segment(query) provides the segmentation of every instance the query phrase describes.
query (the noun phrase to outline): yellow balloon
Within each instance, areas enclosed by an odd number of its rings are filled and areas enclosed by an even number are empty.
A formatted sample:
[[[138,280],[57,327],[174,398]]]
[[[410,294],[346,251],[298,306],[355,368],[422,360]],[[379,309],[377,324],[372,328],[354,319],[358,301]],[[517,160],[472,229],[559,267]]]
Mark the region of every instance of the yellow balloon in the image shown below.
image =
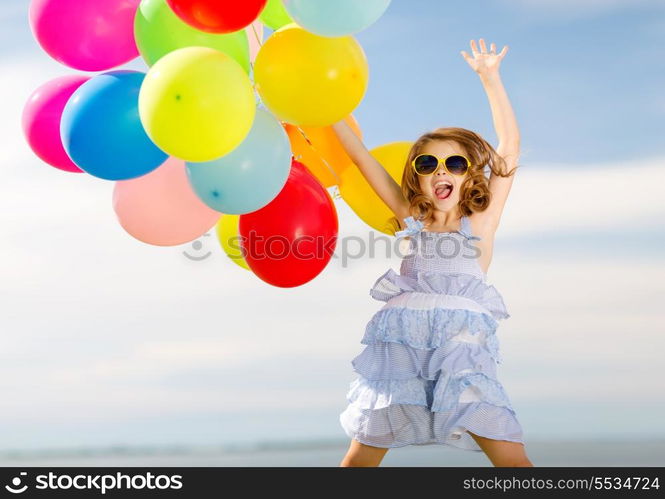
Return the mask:
[[[228,257],[239,266],[247,270],[251,271],[242,254],[238,230],[239,218],[240,215],[230,214],[223,214],[218,221],[216,225],[216,233],[219,242]]]
[[[303,126],[327,126],[341,120],[352,112],[364,97],[368,82],[368,65],[363,49],[353,36],[333,37],[322,37],[309,32],[294,24],[288,24],[275,32],[268,38],[259,51],[254,66],[254,76],[257,89],[265,106],[282,121]]]
[[[374,191],[355,164],[341,171],[339,188],[341,196],[351,208],[363,221],[376,230],[394,236],[395,228],[391,226],[390,221],[395,215]],[[394,142],[374,148],[369,152],[387,171],[400,186],[407,157],[413,142]]]
[[[172,52],[161,58],[147,73],[139,93],[139,112],[142,123],[149,137],[157,146],[170,155],[190,162],[202,162],[211,161],[227,154],[239,145],[246,137],[253,123],[256,107],[256,103],[251,81],[241,66],[229,56],[214,49],[203,47],[186,47]]]

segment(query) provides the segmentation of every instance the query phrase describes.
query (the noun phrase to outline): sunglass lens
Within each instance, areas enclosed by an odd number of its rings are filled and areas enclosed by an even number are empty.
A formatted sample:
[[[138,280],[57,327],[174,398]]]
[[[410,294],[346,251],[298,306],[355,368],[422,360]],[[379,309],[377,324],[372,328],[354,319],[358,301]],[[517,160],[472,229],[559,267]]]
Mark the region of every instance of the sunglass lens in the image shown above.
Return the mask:
[[[450,173],[456,175],[461,175],[465,174],[468,169],[469,165],[467,159],[462,156],[455,155],[447,158],[446,162],[446,166]]]
[[[422,175],[427,175],[433,173],[437,169],[438,165],[438,160],[435,156],[424,154],[426,155],[421,155],[416,158],[414,165],[417,172]]]

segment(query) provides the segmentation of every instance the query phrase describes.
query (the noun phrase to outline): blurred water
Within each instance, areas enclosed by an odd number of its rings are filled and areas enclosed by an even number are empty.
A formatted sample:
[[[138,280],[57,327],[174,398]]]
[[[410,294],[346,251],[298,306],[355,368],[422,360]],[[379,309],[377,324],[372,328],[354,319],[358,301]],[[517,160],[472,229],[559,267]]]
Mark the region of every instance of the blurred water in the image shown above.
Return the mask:
[[[325,442],[282,442],[223,448],[216,447],[146,448],[84,449],[66,452],[56,451],[0,454],[0,466],[32,467],[37,466],[54,467],[58,466],[117,467],[149,466],[160,467],[242,467],[265,466],[312,467],[337,467],[346,451],[348,443],[339,439]],[[641,440],[612,442],[592,440],[576,440],[572,441],[536,441],[528,443],[527,452],[534,465],[559,467],[566,466],[625,466],[648,467],[665,465],[665,440]],[[446,446],[429,445],[425,446],[411,446],[389,450],[381,466],[420,467],[484,467],[492,465],[482,452],[466,451]]]

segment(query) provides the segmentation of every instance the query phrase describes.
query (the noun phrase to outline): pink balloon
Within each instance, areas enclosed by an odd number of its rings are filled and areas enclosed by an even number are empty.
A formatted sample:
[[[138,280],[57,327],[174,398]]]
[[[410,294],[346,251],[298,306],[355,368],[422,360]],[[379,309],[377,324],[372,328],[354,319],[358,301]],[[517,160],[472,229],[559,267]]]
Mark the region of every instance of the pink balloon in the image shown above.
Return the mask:
[[[253,63],[260,48],[262,44],[263,36],[263,22],[257,20],[245,28],[249,43],[249,48],[250,62]]]
[[[200,237],[214,226],[222,214],[210,208],[199,199],[191,188],[187,179],[185,161],[175,158],[170,158],[156,169],[145,175],[132,179],[115,182],[113,194],[113,207],[121,225],[131,236],[145,243],[161,246],[172,246],[187,243]]]
[[[56,78],[46,83],[34,91],[28,100],[23,110],[22,123],[24,134],[30,146],[37,156],[50,165],[65,171],[79,173],[83,172],[68,156],[62,144],[60,130],[60,123],[63,110],[72,94],[84,83],[90,79],[86,76],[73,75]]]
[[[134,37],[134,18],[140,0],[32,0],[29,12],[30,23],[35,37],[46,52],[59,62],[75,69],[86,71],[104,71],[125,63],[137,57],[138,53]]]

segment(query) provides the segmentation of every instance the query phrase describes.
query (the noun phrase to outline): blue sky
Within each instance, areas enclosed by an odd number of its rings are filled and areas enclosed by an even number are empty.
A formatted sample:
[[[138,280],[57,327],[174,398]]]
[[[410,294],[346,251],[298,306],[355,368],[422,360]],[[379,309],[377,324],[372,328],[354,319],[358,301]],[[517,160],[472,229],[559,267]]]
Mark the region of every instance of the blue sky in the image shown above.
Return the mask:
[[[503,64],[503,79],[513,103],[522,130],[523,162],[601,162],[662,154],[665,150],[663,138],[665,114],[665,61],[662,56],[663,31],[665,24],[665,3],[657,1],[612,1],[497,0],[444,2],[436,0],[396,1],[374,27],[357,35],[367,54],[371,70],[368,95],[357,112],[370,143],[379,143],[413,137],[428,128],[455,125],[476,130],[496,146],[489,109],[481,85],[460,54],[460,49],[469,52],[469,40],[482,38],[511,48]]]
[[[500,373],[529,438],[621,438],[665,436],[662,420],[665,394],[658,369],[665,346],[663,302],[664,263],[665,103],[665,10],[660,2],[645,0],[518,0],[456,1],[394,0],[382,20],[357,36],[370,62],[370,86],[356,113],[369,147],[396,140],[410,140],[429,128],[454,125],[476,130],[496,145],[489,108],[480,81],[458,53],[479,37],[512,47],[503,64],[503,78],[521,126],[524,169],[515,181],[497,235],[489,279],[502,293],[512,317],[499,328],[504,364]],[[80,445],[202,443],[290,438],[345,438],[337,420],[352,373],[350,361],[359,351],[365,324],[381,304],[368,297],[368,289],[387,268],[400,266],[396,257],[357,258],[345,266],[334,260],[312,283],[288,290],[270,287],[230,262],[209,237],[200,240],[214,255],[199,263],[182,256],[190,245],[160,249],[134,240],[120,228],[111,206],[113,183],[83,175],[66,174],[42,164],[26,145],[19,128],[22,106],[32,90],[52,77],[73,72],[49,59],[32,39],[27,20],[27,0],[4,0],[0,6],[0,87],[4,100],[0,123],[0,227],[0,290],[4,307],[0,322],[0,449]],[[341,200],[336,200],[341,236],[369,237],[368,229]]]

